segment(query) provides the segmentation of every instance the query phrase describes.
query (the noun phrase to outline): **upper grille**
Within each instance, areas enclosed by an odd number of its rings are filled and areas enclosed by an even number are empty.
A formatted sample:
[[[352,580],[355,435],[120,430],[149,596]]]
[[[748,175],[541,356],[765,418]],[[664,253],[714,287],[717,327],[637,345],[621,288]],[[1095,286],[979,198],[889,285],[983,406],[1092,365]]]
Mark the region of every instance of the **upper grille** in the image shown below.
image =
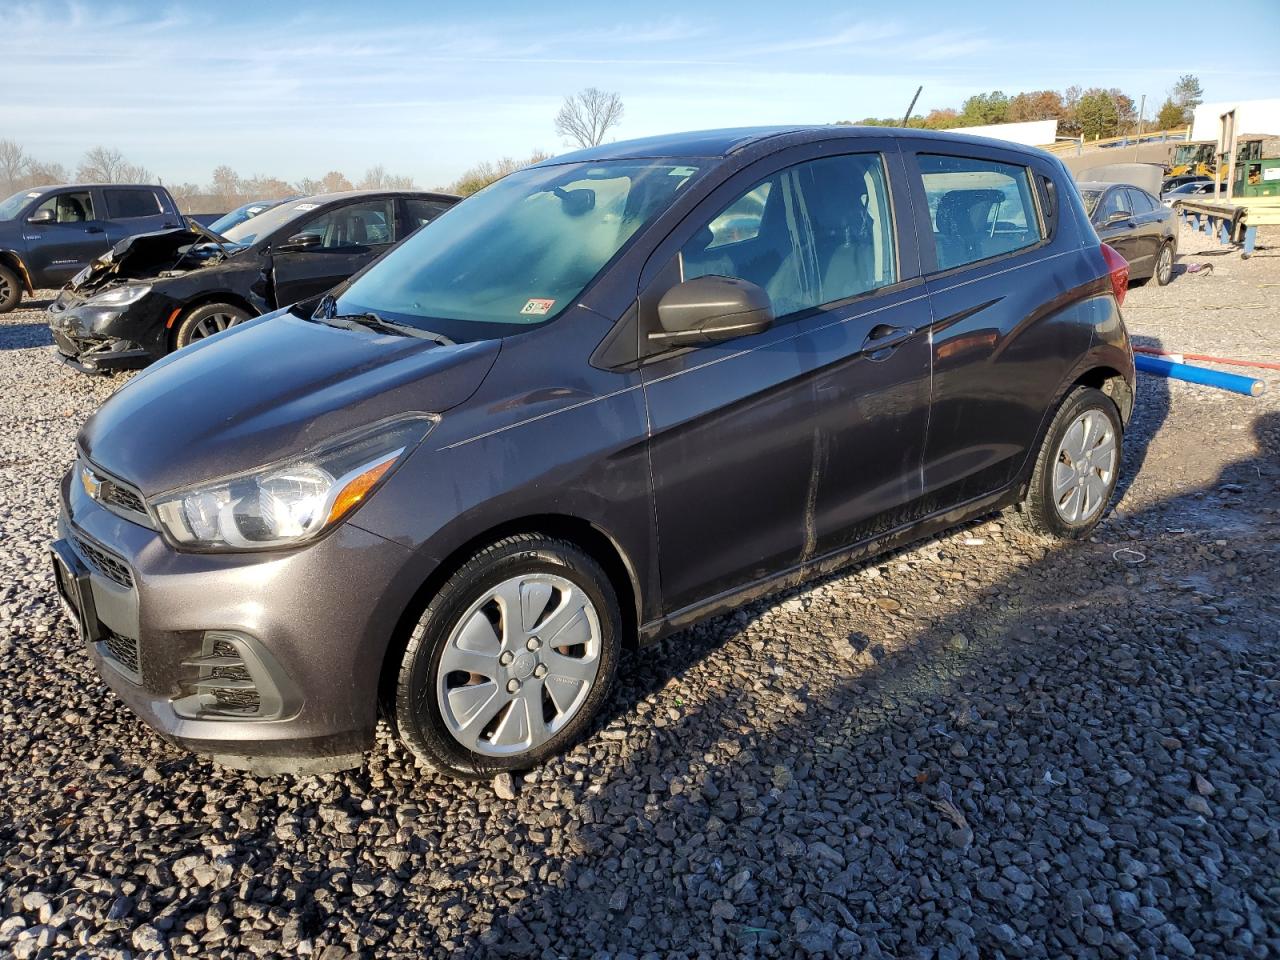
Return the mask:
[[[141,514],[145,516],[147,512],[145,504],[140,495],[134,491],[114,481],[104,481],[100,500],[105,504],[113,504],[127,511]]]
[[[118,634],[104,626],[102,630],[104,635],[101,641],[107,655],[135,675],[140,675],[140,660],[137,640]]]
[[[92,566],[109,579],[125,587],[133,588],[133,577],[126,563],[120,558],[94,543],[73,533],[73,538],[78,551]]]

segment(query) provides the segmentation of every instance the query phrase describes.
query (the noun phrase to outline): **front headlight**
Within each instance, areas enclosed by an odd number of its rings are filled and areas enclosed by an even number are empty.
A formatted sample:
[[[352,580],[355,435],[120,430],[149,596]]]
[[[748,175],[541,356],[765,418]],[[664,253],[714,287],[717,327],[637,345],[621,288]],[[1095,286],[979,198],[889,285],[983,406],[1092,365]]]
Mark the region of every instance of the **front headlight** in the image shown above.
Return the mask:
[[[88,302],[95,305],[110,306],[123,306],[135,303],[144,297],[151,289],[150,284],[122,284],[108,289],[89,298]]]
[[[248,550],[296,544],[312,539],[347,515],[370,494],[417,445],[435,423],[431,418],[417,417],[385,423],[373,431],[336,442],[309,456],[275,464],[221,481],[196,486],[155,499],[150,505],[171,539],[179,546],[215,550]]]

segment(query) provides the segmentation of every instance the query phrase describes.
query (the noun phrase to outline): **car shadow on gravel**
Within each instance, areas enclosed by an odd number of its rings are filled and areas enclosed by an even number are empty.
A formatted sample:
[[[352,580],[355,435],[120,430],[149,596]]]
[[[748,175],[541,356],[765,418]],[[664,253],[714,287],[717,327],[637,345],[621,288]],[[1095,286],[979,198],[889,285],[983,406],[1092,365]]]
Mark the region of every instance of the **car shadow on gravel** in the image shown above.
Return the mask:
[[[53,344],[53,340],[47,325],[43,323],[2,323],[0,327],[0,350],[28,349],[43,346],[49,346]]]
[[[1213,482],[1104,523],[1090,542],[1036,548],[947,616],[908,600],[900,615],[908,636],[874,647],[883,624],[869,625],[852,592],[832,580],[803,592],[804,616],[786,616],[796,596],[759,604],[676,636],[627,664],[664,682],[622,682],[622,700],[644,697],[623,738],[600,757],[579,797],[568,856],[528,838],[513,853],[536,867],[520,876],[521,898],[473,933],[464,954],[521,956],[633,955],[948,957],[1262,955],[1280,939],[1280,813],[1274,596],[1280,591],[1274,521],[1280,485],[1280,415],[1271,413],[1254,424],[1260,454],[1228,465]],[[578,767],[553,764],[521,786],[518,816],[536,817],[552,785]],[[865,631],[873,647],[849,660],[831,643],[850,627]],[[698,665],[716,646],[731,675],[717,678]],[[847,663],[835,681],[807,663]],[[1169,524],[1193,516],[1196,528]]]

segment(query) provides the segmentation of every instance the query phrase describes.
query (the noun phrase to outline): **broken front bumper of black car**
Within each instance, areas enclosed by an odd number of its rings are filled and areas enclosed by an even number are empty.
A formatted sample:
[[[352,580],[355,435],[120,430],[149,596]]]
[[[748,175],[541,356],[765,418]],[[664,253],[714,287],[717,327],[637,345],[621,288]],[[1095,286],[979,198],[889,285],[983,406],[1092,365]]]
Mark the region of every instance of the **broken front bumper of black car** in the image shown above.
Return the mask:
[[[159,358],[157,354],[130,336],[137,324],[134,307],[95,306],[92,300],[80,298],[64,290],[48,308],[47,318],[58,359],[85,373],[102,373],[141,367]]]

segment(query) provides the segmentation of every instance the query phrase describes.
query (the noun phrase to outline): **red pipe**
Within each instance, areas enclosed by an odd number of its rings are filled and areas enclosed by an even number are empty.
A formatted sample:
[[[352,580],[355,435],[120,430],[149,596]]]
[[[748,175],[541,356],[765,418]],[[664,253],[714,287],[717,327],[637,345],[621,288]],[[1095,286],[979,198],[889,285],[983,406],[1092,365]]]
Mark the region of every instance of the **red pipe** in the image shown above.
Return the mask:
[[[1196,354],[1172,352],[1149,347],[1133,346],[1134,352],[1159,356],[1170,356],[1179,355],[1188,360],[1192,360],[1236,366],[1262,368],[1276,370],[1280,370],[1280,363],[1243,360]]]

